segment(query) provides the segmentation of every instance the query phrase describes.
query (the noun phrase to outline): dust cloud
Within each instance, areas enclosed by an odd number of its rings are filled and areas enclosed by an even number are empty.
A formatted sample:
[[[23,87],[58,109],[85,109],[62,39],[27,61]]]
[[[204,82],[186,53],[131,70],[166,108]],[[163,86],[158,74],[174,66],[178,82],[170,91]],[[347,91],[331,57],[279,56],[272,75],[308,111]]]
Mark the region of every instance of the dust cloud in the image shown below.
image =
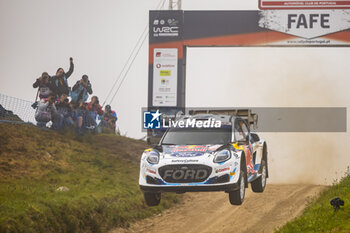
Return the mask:
[[[209,48],[190,49],[188,55],[186,91],[188,107],[349,107],[350,99],[349,93],[350,89],[350,67],[344,67],[339,64],[338,60],[349,60],[349,49],[342,48]],[[269,149],[269,161],[270,183],[291,183],[330,184],[340,179],[350,164],[349,146],[350,136],[349,132],[343,133],[282,133],[272,132],[260,134],[261,138],[266,139]],[[201,57],[200,62],[194,59]]]

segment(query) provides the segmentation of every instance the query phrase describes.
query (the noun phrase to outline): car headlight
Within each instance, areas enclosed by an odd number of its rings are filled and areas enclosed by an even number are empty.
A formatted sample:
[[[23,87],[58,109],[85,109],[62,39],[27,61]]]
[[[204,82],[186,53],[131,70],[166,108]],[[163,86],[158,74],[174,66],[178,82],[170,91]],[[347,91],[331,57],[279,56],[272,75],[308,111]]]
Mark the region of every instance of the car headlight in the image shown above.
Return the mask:
[[[231,157],[231,152],[229,150],[225,149],[223,150],[222,150],[216,153],[213,161],[216,163],[219,163],[224,162],[230,159]]]
[[[160,158],[159,152],[158,152],[154,150],[153,150],[149,152],[148,151],[147,160],[150,164],[158,164],[159,162],[159,156]]]

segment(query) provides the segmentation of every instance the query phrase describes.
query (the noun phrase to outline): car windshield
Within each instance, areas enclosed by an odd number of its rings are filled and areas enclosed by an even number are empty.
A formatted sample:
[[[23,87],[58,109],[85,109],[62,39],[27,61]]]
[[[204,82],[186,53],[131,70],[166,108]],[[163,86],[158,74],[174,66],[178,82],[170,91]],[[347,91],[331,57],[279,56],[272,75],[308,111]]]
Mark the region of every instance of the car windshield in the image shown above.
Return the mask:
[[[195,145],[218,144],[225,144],[231,142],[231,127],[224,127],[222,128],[174,128],[170,129],[165,135],[162,141],[161,145]]]

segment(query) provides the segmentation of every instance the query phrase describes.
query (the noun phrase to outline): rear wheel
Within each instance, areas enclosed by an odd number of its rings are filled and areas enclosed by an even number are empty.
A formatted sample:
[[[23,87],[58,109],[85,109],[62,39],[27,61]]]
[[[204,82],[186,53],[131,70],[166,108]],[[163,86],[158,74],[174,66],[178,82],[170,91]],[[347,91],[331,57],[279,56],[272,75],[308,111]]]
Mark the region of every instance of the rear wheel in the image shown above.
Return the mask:
[[[263,192],[266,186],[267,175],[267,171],[266,162],[263,160],[260,166],[261,166],[261,176],[252,182],[251,185],[253,192]]]
[[[145,192],[144,195],[145,201],[148,206],[155,206],[159,205],[161,198],[161,193],[155,193],[149,192]]]
[[[239,188],[239,189],[229,192],[229,200],[232,205],[241,205],[243,202],[245,195],[245,174],[243,170],[244,169],[241,169],[240,173],[239,182],[238,180]]]

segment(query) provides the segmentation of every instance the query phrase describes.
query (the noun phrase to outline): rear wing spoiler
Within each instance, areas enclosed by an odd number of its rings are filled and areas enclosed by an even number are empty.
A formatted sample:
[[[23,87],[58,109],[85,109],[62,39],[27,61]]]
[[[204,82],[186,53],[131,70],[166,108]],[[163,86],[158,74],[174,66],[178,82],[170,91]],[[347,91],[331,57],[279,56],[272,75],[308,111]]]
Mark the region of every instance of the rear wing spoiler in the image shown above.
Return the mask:
[[[188,109],[187,112],[188,115],[206,114],[221,115],[225,115],[236,116],[241,118],[245,120],[249,125],[251,127],[254,129],[258,128],[257,127],[258,120],[258,116],[256,113],[252,113],[251,109]]]

